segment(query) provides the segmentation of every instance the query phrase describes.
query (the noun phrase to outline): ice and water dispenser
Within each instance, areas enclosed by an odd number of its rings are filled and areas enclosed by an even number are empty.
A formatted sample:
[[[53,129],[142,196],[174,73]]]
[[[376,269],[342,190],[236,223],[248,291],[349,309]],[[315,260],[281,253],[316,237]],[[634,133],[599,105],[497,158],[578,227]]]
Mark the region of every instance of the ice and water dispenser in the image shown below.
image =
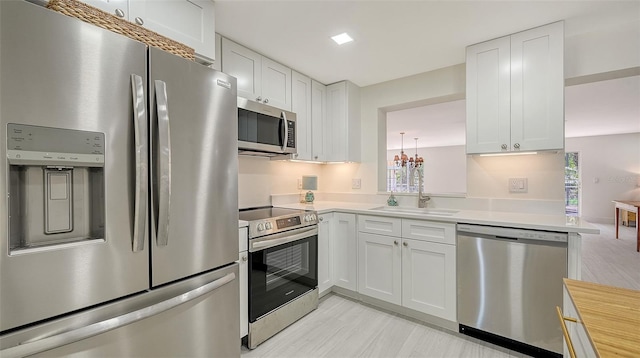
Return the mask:
[[[102,133],[17,124],[7,124],[7,155],[9,167],[9,222],[10,254],[18,254],[92,242],[96,240],[104,241],[105,203],[104,189],[105,137]]]

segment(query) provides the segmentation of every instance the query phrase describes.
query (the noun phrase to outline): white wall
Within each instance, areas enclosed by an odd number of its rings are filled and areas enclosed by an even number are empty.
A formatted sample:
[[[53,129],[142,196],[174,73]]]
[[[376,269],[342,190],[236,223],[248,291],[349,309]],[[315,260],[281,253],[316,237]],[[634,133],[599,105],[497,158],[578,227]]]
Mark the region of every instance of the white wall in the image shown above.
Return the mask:
[[[427,193],[467,193],[466,155],[465,146],[452,146],[434,147],[418,148],[418,155],[423,157],[425,169],[424,172],[424,188]],[[394,155],[399,154],[399,150],[387,151],[387,161],[393,161]],[[416,151],[407,150],[406,154],[410,155]]]
[[[535,155],[491,157],[469,156],[467,162],[467,182],[468,196],[493,198],[518,199],[564,200],[564,152],[557,153],[544,153]],[[508,178],[527,178],[528,184],[528,193],[510,193],[508,189]]]
[[[384,163],[387,149],[379,144],[386,135],[386,111],[433,103],[441,102],[445,99],[457,99],[464,98],[465,88],[465,65],[461,64],[442,69],[362,88],[361,96],[362,143],[363,159],[360,171],[364,191],[371,193],[384,189],[386,183],[384,170],[377,171]],[[500,157],[468,157],[466,167],[467,197],[514,199],[535,199],[561,202],[564,197],[563,181],[564,173],[563,154],[545,154],[534,156]],[[513,194],[508,192],[506,180],[511,177],[529,177],[529,192],[525,194]]]
[[[625,200],[640,201],[640,148],[640,133],[602,136],[566,138],[566,151],[579,152],[579,161],[582,190],[581,205],[581,216],[588,221],[606,223],[614,223],[614,207],[611,201],[616,199]]]
[[[567,36],[565,40],[565,78],[570,78],[595,74],[640,66],[640,21],[620,22],[610,26],[595,28],[591,32]],[[571,28],[567,28],[566,33],[571,32]]]

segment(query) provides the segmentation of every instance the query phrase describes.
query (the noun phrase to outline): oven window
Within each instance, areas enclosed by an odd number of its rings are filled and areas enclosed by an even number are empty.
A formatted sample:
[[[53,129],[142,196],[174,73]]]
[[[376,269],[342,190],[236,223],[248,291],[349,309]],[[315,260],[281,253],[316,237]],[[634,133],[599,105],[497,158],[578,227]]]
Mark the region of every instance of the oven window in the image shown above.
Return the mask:
[[[286,247],[270,252],[266,253],[266,266],[267,270],[266,277],[266,290],[270,291],[286,283],[290,280],[306,275],[310,272],[309,243],[307,242],[299,245]]]

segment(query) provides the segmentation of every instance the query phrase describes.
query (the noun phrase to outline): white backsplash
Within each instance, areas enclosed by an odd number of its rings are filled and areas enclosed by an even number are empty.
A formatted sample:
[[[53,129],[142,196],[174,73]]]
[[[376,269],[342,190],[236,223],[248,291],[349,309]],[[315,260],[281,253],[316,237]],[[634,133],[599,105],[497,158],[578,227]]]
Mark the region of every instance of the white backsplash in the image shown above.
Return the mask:
[[[538,214],[564,214],[564,201],[524,199],[476,198],[433,196],[427,206],[433,208],[506,212],[512,212]],[[315,201],[366,203],[385,205],[389,194],[326,193],[320,192],[315,192]],[[301,194],[275,194],[271,196],[271,203],[275,206],[300,202]],[[395,195],[400,206],[417,206],[417,195],[396,194]]]

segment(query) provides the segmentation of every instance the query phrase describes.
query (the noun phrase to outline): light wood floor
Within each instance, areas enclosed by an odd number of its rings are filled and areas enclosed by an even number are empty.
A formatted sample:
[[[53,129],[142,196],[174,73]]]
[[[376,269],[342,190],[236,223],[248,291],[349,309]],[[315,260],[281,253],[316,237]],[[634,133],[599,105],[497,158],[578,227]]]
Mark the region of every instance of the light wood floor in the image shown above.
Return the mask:
[[[384,311],[351,300],[331,293],[322,299],[319,308],[251,351],[243,346],[242,357],[332,357],[473,357],[482,358],[523,357],[519,353],[513,352],[452,332],[442,330]]]
[[[371,307],[340,296],[330,294],[321,300],[319,308],[261,345],[251,352],[243,346],[242,357],[376,357],[462,357],[466,358],[501,357],[522,357],[523,355],[456,333],[429,326],[398,315]],[[596,225],[602,232],[598,235],[583,235],[583,257],[582,280],[640,290],[640,253],[635,252],[635,228],[620,227],[620,239],[616,240],[613,225]]]
[[[582,235],[582,280],[631,289],[640,290],[640,254],[636,250],[636,235],[634,227],[626,227],[621,225],[619,229],[619,239],[615,240],[615,225],[594,224],[602,232],[598,235]]]

